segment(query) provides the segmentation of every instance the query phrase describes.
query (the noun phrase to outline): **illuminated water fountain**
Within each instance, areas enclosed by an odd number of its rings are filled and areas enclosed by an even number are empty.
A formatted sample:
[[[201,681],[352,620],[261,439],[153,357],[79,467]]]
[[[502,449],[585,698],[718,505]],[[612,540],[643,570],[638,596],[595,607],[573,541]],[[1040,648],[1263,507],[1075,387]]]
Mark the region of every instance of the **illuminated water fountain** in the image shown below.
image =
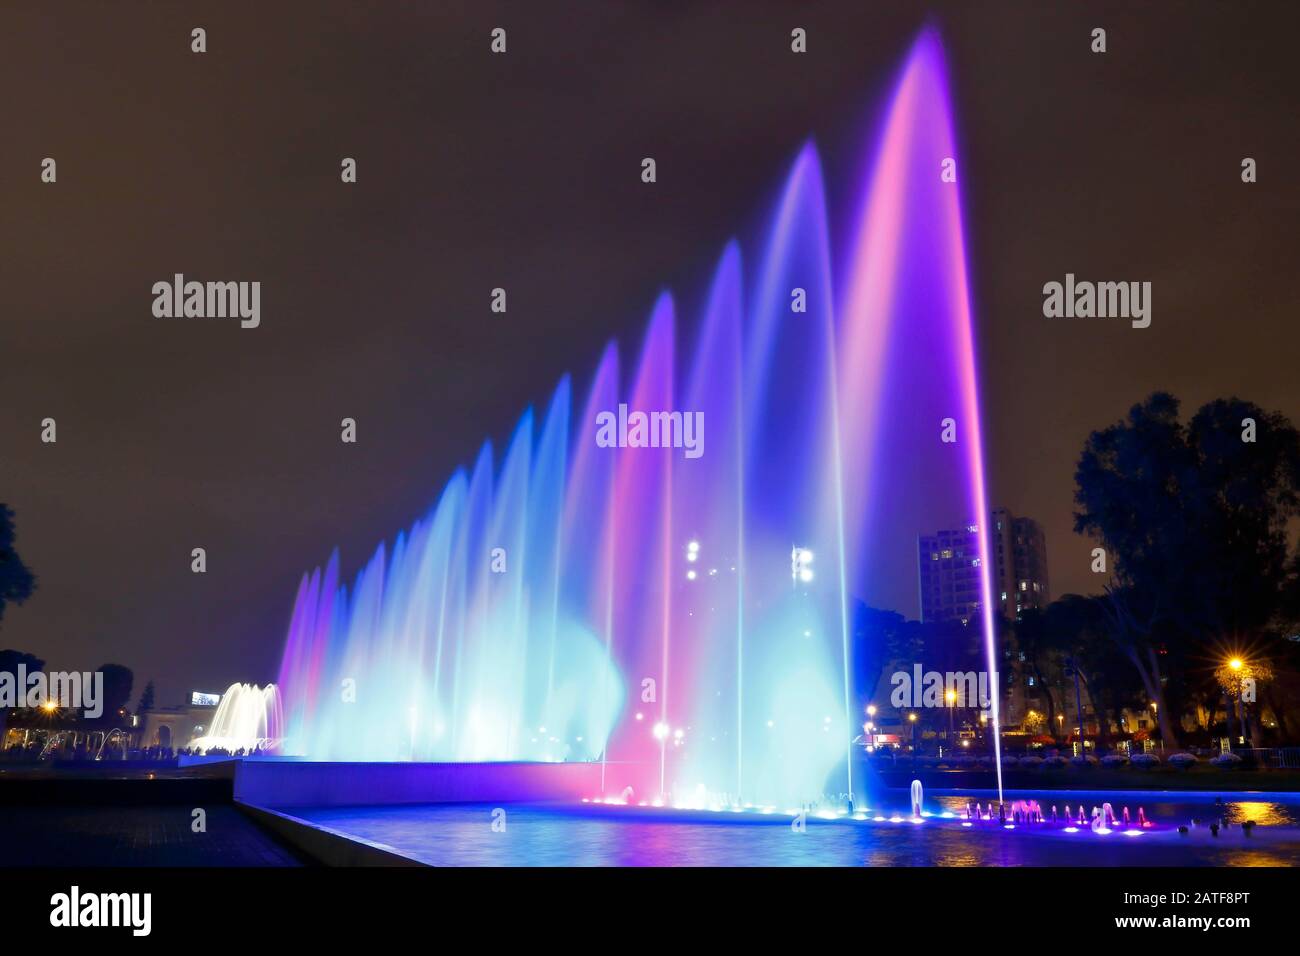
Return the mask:
[[[191,741],[189,747],[204,752],[215,749],[229,752],[262,750],[271,751],[279,748],[283,734],[280,696],[275,684],[261,686],[236,683],[231,685],[222,696],[207,733]]]
[[[323,760],[600,761],[603,801],[699,807],[797,806],[856,793],[850,743],[862,721],[851,698],[853,625],[858,601],[891,607],[881,569],[915,561],[915,534],[923,527],[979,524],[980,566],[989,564],[976,370],[959,188],[950,175],[956,151],[941,49],[934,33],[925,33],[908,55],[856,192],[829,206],[820,157],[811,143],[800,149],[753,260],[733,240],[724,247],[702,307],[685,310],[666,292],[655,302],[638,352],[606,346],[580,406],[565,376],[540,416],[526,410],[501,455],[486,441],[470,469],[452,475],[429,513],[377,550],[348,584],[337,552],[299,584],[281,666],[287,751]],[[988,574],[981,571],[984,639],[993,661],[992,596]],[[846,237],[838,259],[831,235]]]

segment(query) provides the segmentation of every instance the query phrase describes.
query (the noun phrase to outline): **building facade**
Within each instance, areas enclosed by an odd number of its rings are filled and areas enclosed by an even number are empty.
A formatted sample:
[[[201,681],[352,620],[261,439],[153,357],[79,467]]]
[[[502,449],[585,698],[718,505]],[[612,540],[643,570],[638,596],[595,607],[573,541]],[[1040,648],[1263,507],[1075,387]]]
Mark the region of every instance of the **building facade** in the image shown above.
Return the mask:
[[[964,623],[975,617],[981,602],[978,528],[972,525],[965,528],[944,530],[918,537],[918,577],[921,621],[928,622],[960,620]],[[1027,608],[1043,608],[1050,602],[1050,594],[1045,537],[1041,526],[1033,519],[1014,516],[1008,509],[995,509],[990,516],[990,536],[991,581],[1002,616],[1014,620]]]

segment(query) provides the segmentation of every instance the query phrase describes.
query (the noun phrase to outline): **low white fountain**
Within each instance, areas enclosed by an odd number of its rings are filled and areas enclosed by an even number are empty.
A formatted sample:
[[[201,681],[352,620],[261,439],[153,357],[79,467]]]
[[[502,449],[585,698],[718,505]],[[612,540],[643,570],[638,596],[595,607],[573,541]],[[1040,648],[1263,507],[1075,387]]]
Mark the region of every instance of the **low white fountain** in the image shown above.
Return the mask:
[[[241,750],[248,752],[258,749],[269,752],[278,748],[283,736],[280,698],[275,683],[260,687],[256,685],[235,683],[228,688],[222,698],[207,733],[190,741],[189,746],[203,753],[218,748],[233,753]]]

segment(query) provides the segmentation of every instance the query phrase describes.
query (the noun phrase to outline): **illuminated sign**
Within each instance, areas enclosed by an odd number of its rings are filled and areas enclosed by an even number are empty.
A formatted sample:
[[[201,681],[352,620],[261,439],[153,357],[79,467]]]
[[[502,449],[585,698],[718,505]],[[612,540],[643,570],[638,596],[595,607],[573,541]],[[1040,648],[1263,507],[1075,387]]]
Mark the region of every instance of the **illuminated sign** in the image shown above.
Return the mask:
[[[213,694],[194,691],[191,695],[191,706],[218,706],[221,697],[221,694]]]

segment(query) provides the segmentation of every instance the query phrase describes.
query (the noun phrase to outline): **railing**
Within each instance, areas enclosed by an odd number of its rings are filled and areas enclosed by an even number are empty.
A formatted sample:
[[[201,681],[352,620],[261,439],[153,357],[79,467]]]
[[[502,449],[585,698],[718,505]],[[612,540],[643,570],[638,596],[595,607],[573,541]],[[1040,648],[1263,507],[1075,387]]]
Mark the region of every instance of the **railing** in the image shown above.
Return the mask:
[[[1277,748],[1234,748],[1232,752],[1241,757],[1244,762],[1263,768],[1272,769],[1300,769],[1300,747],[1279,747]]]

